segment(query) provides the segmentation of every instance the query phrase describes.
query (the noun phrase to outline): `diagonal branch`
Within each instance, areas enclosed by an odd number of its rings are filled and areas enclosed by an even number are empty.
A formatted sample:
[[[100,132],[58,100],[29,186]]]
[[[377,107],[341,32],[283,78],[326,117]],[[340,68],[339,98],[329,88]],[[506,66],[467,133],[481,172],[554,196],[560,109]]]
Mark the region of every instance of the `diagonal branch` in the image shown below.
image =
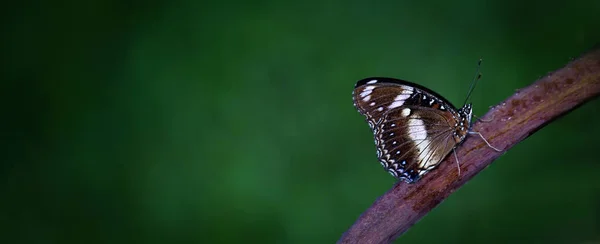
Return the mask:
[[[555,119],[571,111],[600,94],[600,45],[596,48],[569,63],[564,67],[542,78],[526,88],[520,90],[499,105],[493,107],[482,119],[489,122],[477,122],[472,129],[482,133],[492,145],[503,150],[503,152],[497,152],[488,147],[478,136],[471,135],[457,150],[462,175],[458,176],[454,157],[448,157],[441,163],[439,168],[430,172],[415,184],[398,183],[367,209],[341,238],[337,243],[389,243],[407,230],[416,222],[451,194],[509,149]]]

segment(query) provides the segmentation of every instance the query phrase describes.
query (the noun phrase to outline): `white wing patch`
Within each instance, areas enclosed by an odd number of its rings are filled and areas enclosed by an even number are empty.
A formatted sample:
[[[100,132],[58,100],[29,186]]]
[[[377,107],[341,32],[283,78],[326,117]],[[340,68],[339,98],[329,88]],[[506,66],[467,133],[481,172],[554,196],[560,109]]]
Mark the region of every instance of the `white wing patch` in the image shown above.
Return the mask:
[[[425,126],[423,122],[420,118],[410,118],[408,121],[408,135],[413,142],[419,142],[414,144],[417,148],[419,153],[418,152],[419,157],[417,162],[422,162],[426,165],[419,165],[420,168],[427,168],[437,163],[430,160],[425,160],[425,157],[431,153],[431,147],[429,147],[430,143],[429,139],[427,138],[427,134]]]
[[[394,102],[387,107],[390,109],[391,109],[402,106],[407,99],[413,94],[413,88],[408,86],[402,86],[403,89],[401,93],[395,97]]]
[[[372,92],[375,87],[376,89],[376,86],[367,86],[360,94],[360,96],[364,98],[364,97],[369,96]]]

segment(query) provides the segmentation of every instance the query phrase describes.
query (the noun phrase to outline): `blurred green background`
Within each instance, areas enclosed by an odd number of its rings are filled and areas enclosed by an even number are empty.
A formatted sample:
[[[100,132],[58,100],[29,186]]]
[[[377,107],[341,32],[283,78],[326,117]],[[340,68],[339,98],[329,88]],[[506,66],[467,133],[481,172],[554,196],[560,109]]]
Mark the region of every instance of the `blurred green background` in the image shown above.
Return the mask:
[[[334,243],[372,202],[396,182],[377,163],[371,131],[352,105],[351,94],[355,81],[368,76],[390,76],[417,82],[438,92],[457,105],[463,101],[479,58],[483,58],[483,77],[472,96],[477,116],[538,78],[570,61],[600,41],[600,2],[596,0],[549,3],[545,1],[326,1],[269,1],[114,1],[14,2],[2,8],[2,120],[2,160],[0,172],[0,243]],[[600,241],[600,166],[597,152],[600,142],[600,103],[594,100],[558,120],[516,146],[421,220],[396,242],[411,243],[591,243]]]

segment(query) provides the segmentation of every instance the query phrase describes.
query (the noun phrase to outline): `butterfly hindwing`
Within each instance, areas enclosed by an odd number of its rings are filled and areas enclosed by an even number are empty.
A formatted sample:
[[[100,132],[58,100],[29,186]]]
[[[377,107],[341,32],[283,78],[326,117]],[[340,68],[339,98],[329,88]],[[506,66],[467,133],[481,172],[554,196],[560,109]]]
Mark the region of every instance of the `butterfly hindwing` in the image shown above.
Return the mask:
[[[391,174],[398,178],[413,182],[430,170],[436,167],[439,163],[452,149],[456,143],[451,135],[451,117],[446,116],[447,113],[436,109],[425,108],[425,109],[412,106],[405,106],[405,107],[394,109],[388,112],[382,121],[376,127],[375,139],[378,152],[379,160],[386,170]]]

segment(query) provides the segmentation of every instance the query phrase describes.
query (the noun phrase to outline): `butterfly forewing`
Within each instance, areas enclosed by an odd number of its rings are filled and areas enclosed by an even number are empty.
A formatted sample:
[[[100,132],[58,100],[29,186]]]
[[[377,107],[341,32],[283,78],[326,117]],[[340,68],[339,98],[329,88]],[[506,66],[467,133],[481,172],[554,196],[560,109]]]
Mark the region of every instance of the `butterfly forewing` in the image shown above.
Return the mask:
[[[399,84],[383,83],[377,83],[377,80],[364,80],[358,83],[353,95],[355,107],[359,110],[360,113],[367,117],[367,121],[372,130],[381,118],[382,120],[384,114],[392,108],[401,106],[413,93],[414,89],[413,87]],[[374,81],[376,82],[369,83],[369,82]]]
[[[452,105],[439,95],[421,86],[405,81],[388,78],[371,78],[358,81],[353,94],[354,103],[359,112],[365,116],[374,134],[378,158],[383,167],[391,174],[408,182],[414,182],[421,176],[438,165],[440,161],[444,159],[459,142],[455,137],[460,116]]]

